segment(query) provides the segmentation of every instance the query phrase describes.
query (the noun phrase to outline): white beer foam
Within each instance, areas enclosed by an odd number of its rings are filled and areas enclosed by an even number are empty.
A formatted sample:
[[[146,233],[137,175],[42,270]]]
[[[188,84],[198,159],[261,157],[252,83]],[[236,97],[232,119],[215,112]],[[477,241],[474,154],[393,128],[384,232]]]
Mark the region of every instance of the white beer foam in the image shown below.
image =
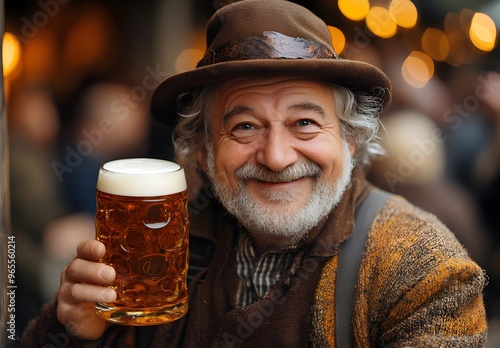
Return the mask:
[[[117,160],[105,163],[99,171],[97,185],[97,189],[103,192],[117,195],[138,197],[166,195],[181,192],[187,189],[187,185],[184,170],[176,163],[163,160],[148,158],[134,158]]]

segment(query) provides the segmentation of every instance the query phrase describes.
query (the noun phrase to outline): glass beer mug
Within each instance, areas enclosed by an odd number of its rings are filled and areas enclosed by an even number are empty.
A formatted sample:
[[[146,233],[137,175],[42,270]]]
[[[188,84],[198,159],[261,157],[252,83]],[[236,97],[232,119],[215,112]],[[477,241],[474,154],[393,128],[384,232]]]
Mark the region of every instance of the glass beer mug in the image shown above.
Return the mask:
[[[177,163],[156,159],[136,158],[112,161],[104,164],[99,171],[96,196],[97,204],[95,220],[96,228],[96,238],[106,246],[106,253],[101,261],[115,268],[116,278],[113,287],[117,293],[117,300],[112,303],[96,303],[97,314],[110,322],[126,325],[158,325],[178,319],[187,313],[188,307],[186,280],[188,264],[188,237],[187,186],[184,171]]]

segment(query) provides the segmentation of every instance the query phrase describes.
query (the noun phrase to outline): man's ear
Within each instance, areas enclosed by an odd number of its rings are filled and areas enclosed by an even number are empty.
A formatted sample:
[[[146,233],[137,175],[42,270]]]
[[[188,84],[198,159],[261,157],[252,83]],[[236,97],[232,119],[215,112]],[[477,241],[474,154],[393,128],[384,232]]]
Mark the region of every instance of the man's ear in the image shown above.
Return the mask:
[[[207,162],[207,151],[205,145],[203,145],[198,148],[196,152],[196,158],[197,162],[201,168],[204,173],[207,173],[208,169]]]

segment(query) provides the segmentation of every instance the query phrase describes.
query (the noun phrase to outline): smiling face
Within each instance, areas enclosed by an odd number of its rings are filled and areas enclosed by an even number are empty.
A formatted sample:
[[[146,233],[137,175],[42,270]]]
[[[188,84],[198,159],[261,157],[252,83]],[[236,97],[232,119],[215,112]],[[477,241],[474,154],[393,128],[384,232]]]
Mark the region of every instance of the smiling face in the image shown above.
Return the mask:
[[[211,117],[212,143],[208,144],[207,155],[202,161],[209,176],[214,185],[214,190],[225,207],[252,233],[288,237],[294,242],[301,239],[328,214],[337,203],[349,182],[353,165],[351,159],[353,149],[342,139],[339,120],[336,114],[332,89],[326,85],[303,79],[275,77],[271,78],[252,78],[232,80],[222,84],[215,89],[212,96]]]

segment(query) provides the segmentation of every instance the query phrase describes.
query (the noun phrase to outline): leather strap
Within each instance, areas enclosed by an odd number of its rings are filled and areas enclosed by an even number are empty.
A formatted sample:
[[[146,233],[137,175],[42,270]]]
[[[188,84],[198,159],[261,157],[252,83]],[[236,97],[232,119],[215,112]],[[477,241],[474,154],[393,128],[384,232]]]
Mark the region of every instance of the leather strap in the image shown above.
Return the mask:
[[[352,235],[341,245],[340,249],[336,282],[335,306],[336,326],[336,346],[342,348],[348,348],[352,347],[352,317],[355,288],[367,238],[367,236],[375,216],[385,202],[394,195],[379,189],[374,188],[356,210],[355,215],[355,226]]]

